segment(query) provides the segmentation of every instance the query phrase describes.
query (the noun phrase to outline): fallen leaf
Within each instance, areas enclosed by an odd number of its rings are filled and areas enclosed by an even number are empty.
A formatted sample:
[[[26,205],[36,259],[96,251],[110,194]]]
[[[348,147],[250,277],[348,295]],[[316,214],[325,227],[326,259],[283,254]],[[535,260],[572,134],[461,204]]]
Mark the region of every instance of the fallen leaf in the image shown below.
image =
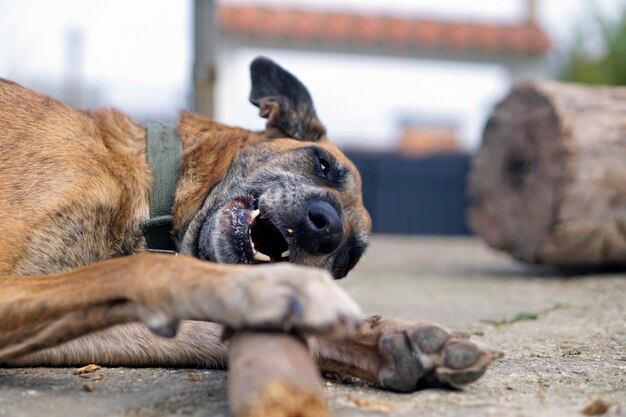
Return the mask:
[[[507,390],[513,391],[517,391],[517,388],[514,386],[510,384],[507,384],[506,387]]]
[[[93,372],[98,370],[101,369],[101,366],[94,364],[91,364],[75,369],[74,372],[75,375],[79,375]]]
[[[593,402],[589,404],[581,410],[581,413],[587,415],[602,415],[606,413],[610,408],[613,404],[600,399],[598,399]]]
[[[368,400],[355,397],[351,395],[347,395],[347,400],[363,408],[375,411],[384,412],[390,412],[395,410],[395,406],[391,404],[382,404],[374,403]]]
[[[97,375],[93,376],[92,380],[95,381],[100,381],[105,379],[104,376],[100,375]]]
[[[192,381],[197,382],[201,380],[201,375],[199,374],[192,373],[188,373],[187,376],[188,379]]]
[[[83,389],[87,392],[91,392],[95,389],[94,388],[93,384],[89,383],[84,383],[83,385]]]

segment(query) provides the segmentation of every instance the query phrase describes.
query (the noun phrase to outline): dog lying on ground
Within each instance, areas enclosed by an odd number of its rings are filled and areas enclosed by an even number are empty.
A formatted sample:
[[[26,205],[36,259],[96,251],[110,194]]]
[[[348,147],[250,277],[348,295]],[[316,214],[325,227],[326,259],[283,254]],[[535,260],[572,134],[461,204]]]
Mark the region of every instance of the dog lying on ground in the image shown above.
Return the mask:
[[[0,80],[0,362],[6,366],[62,366],[95,363],[112,366],[224,366],[227,346],[220,338],[223,327],[289,330],[309,335],[310,348],[322,370],[358,377],[395,391],[409,391],[430,384],[464,385],[480,377],[499,352],[437,325],[371,317],[362,321],[358,307],[331,278],[343,278],[365,252],[371,219],[362,205],[360,175],[352,163],[328,140],[306,88],[291,74],[267,58],[258,58],[251,64],[252,90],[250,98],[267,120],[265,131],[255,132],[227,126],[192,113],[182,112],[176,130],[182,149],[169,229],[180,256],[147,251],[142,225],[150,216],[151,193],[156,175],[147,160],[146,130],[117,110],[80,111],[8,81]]]

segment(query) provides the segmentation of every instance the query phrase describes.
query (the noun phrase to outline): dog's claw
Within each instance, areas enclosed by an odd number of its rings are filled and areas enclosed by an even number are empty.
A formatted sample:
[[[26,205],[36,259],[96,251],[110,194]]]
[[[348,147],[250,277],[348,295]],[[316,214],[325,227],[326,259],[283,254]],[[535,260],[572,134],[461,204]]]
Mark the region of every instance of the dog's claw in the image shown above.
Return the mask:
[[[285,315],[283,329],[288,331],[293,322],[301,319],[304,315],[303,307],[297,297],[294,296],[289,298],[287,309],[287,311]]]
[[[145,312],[140,315],[144,315],[144,323],[149,330],[158,335],[167,338],[171,338],[175,337],[178,331],[180,320],[159,312],[155,312],[149,313]]]

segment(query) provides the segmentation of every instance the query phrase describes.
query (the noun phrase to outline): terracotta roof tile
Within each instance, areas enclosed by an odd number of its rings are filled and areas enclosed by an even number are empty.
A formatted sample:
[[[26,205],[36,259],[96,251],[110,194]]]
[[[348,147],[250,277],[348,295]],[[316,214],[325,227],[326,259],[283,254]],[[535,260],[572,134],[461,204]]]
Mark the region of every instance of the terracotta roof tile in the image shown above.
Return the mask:
[[[427,49],[470,50],[489,52],[503,52],[511,54],[545,54],[550,46],[549,38],[539,26],[524,24],[482,24],[470,22],[357,14],[342,12],[330,12],[307,9],[293,9],[272,7],[219,5],[219,20],[222,32],[235,37],[254,37],[268,40],[277,39],[286,39],[297,42],[318,41],[332,43],[354,43],[366,46],[381,45],[392,48],[415,47]]]
[[[323,31],[323,37],[331,39],[340,39],[351,38],[353,30],[354,22],[350,17],[343,14],[332,14],[327,20],[326,26]]]

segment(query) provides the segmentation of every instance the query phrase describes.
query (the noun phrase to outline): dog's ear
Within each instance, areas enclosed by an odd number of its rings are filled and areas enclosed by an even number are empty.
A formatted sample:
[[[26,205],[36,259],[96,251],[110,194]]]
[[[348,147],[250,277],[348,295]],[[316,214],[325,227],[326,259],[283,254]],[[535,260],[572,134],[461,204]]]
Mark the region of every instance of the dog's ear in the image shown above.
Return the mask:
[[[257,57],[252,63],[250,69],[251,73],[252,87],[249,100],[260,109],[260,116],[267,118],[266,129],[267,138],[288,137],[300,140],[317,141],[326,134],[325,128],[317,117],[310,94],[304,85],[293,75],[266,57]]]

